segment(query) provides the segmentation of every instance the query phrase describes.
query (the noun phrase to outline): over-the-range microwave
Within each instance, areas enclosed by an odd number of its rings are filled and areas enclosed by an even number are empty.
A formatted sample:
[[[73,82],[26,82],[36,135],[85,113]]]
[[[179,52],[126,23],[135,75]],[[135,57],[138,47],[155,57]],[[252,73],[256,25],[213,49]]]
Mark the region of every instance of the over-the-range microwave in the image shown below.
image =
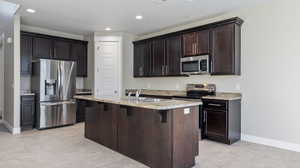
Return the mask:
[[[208,74],[210,73],[210,64],[209,55],[202,55],[204,56],[199,56],[187,57],[181,58],[181,74],[185,75]]]

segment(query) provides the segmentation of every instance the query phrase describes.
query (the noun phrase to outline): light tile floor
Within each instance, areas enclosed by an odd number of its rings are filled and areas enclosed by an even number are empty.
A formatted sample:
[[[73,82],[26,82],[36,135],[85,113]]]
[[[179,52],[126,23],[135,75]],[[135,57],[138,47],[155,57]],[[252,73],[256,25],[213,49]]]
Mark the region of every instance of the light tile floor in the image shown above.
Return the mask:
[[[147,167],[116,152],[110,150],[100,145],[88,140],[83,137],[83,124],[78,124],[73,126],[42,131],[28,131],[16,136],[11,135],[0,126],[0,168],[145,168]],[[245,142],[239,142],[230,146],[205,140],[200,142],[200,155],[196,159],[197,164],[194,168],[300,168],[300,153],[293,152]]]

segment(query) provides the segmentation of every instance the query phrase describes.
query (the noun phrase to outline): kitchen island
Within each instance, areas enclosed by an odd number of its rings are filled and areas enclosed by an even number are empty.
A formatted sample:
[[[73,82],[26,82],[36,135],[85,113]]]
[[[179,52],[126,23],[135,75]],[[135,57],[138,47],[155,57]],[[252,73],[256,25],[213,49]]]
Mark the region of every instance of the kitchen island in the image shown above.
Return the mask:
[[[85,129],[85,137],[140,162],[152,168],[192,168],[195,164],[195,158],[198,154],[199,126],[199,106],[203,102],[191,102],[175,100],[142,98],[138,99],[126,98],[110,98],[91,96],[75,96],[76,99],[87,101]]]

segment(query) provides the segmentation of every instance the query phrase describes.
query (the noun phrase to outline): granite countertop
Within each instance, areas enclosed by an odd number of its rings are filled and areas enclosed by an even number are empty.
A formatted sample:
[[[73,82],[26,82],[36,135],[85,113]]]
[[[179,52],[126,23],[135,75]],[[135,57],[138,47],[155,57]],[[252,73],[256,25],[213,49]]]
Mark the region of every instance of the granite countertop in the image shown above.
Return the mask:
[[[149,102],[139,101],[132,99],[128,99],[128,97],[116,98],[103,97],[91,96],[74,96],[75,99],[87,100],[99,102],[109,103],[122,105],[136,107],[149,109],[158,110],[169,110],[179,108],[184,108],[194,106],[202,105],[202,101],[196,102],[184,101],[180,100],[162,99],[160,100],[162,101],[154,102]]]
[[[239,93],[226,93],[222,92],[218,93],[217,91],[216,95],[206,96],[202,97],[203,99],[207,99],[222,100],[240,100],[242,97],[243,96]]]
[[[141,92],[142,95],[146,95],[159,96],[164,96],[168,97],[181,96],[183,97],[187,95],[186,91],[180,90],[179,91],[175,90],[154,90],[146,89],[142,89]],[[135,93],[138,89],[127,89],[126,92],[127,94],[130,90],[134,95]]]
[[[179,91],[175,90],[156,90],[142,89],[141,93],[142,95],[157,96],[175,97],[186,97],[187,95],[186,91],[180,90]],[[216,95],[206,96],[203,97],[203,99],[207,99],[224,100],[238,100],[242,98],[242,94],[240,93],[231,93],[221,92],[217,92]],[[133,94],[139,89],[127,89],[126,92],[127,94],[130,90]]]

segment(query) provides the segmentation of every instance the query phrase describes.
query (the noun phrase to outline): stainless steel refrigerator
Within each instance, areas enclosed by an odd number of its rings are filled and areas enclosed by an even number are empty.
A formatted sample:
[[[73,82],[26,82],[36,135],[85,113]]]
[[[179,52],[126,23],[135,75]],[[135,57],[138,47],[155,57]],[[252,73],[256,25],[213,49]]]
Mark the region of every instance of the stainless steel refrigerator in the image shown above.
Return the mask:
[[[33,63],[33,75],[31,79],[32,90],[36,93],[37,97],[36,108],[37,113],[36,116],[36,128],[41,129],[50,128],[74,124],[76,121],[76,102],[73,98],[76,88],[76,62],[70,61],[63,61],[55,60],[41,59],[37,62]]]

